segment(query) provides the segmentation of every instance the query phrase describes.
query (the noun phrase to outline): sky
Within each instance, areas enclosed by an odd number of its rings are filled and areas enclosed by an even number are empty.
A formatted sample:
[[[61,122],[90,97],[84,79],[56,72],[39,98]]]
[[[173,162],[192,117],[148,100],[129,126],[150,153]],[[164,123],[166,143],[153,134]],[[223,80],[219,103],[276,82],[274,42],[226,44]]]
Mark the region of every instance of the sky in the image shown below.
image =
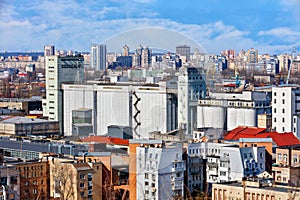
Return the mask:
[[[169,1],[161,0],[44,0],[0,0],[0,51],[43,51],[44,45],[55,45],[56,49],[83,51],[90,51],[91,44],[98,43],[107,44],[108,51],[120,51],[126,43],[131,50],[135,49],[138,42],[145,46],[175,50],[173,46],[180,45],[184,42],[192,46],[187,40],[197,44],[204,52],[217,54],[227,49],[233,49],[237,52],[253,48],[258,49],[259,53],[277,54],[282,53],[291,53],[294,47],[300,52],[300,0],[253,0],[249,1],[231,0],[175,0]],[[143,35],[148,38],[143,39]]]

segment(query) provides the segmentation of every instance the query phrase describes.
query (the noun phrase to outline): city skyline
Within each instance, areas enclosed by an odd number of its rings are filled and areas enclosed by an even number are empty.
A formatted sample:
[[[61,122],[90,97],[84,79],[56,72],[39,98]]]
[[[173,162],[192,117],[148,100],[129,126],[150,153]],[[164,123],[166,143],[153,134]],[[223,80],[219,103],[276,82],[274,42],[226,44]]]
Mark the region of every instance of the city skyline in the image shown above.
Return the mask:
[[[246,50],[252,47],[263,53],[290,53],[294,46],[299,52],[300,42],[300,26],[297,22],[300,18],[299,8],[300,4],[298,0],[285,1],[281,0],[273,1],[269,0],[245,2],[241,6],[239,1],[223,2],[219,0],[209,1],[192,1],[185,4],[177,0],[171,3],[155,0],[118,1],[114,0],[102,2],[86,1],[63,1],[59,0],[49,1],[40,0],[32,2],[26,1],[5,1],[0,2],[1,8],[0,36],[2,39],[0,51],[41,51],[44,45],[53,44],[59,49],[72,49],[80,51],[88,51],[91,44],[104,42],[113,35],[117,35],[135,29],[154,27],[170,30],[186,36],[190,38],[209,53],[218,53],[226,49]],[[128,41],[121,41],[120,48]],[[113,47],[108,46],[108,51],[114,51]],[[155,34],[155,40],[161,40]],[[163,43],[166,37],[161,37]],[[133,49],[137,47],[128,45]]]

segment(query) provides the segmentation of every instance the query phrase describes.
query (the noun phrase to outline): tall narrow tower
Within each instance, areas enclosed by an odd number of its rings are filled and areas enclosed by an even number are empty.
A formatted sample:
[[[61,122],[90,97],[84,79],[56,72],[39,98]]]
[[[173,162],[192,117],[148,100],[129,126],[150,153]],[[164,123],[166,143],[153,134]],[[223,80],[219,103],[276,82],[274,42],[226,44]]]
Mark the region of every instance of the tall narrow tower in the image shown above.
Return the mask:
[[[46,98],[43,102],[43,115],[48,116],[49,120],[58,121],[60,122],[60,133],[63,134],[63,123],[64,119],[63,112],[63,101],[62,86],[61,88],[62,83],[78,82],[82,82],[84,77],[84,59],[82,55],[70,56],[61,56],[53,55],[51,56],[46,56],[45,64],[46,76],[47,77],[46,84]]]
[[[105,70],[106,68],[106,53],[107,55],[106,45],[104,44],[92,44],[91,47],[91,51],[90,62],[91,68],[101,70]]]
[[[197,102],[200,98],[204,98],[206,95],[206,78],[205,73],[201,70],[203,69],[188,66],[184,66],[179,69],[180,73],[178,77],[178,128],[185,130],[186,135],[191,135],[196,124],[197,119],[196,116]]]

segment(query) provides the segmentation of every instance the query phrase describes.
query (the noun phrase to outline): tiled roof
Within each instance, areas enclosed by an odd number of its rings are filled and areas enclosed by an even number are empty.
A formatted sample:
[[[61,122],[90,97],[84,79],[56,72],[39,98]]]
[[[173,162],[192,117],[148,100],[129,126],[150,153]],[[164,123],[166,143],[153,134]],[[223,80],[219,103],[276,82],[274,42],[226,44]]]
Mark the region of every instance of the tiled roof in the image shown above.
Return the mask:
[[[128,146],[129,144],[129,140],[119,138],[115,138],[104,136],[89,136],[91,137],[83,138],[82,141],[85,142],[93,142],[109,144],[119,145],[123,145]]]
[[[78,171],[91,170],[91,167],[86,163],[72,163],[72,164]]]
[[[265,128],[249,127],[237,127],[237,128],[231,131],[226,135],[224,137],[225,140],[238,140],[241,138],[272,138],[273,142],[277,144],[277,146],[286,146],[299,145],[300,141],[295,137],[293,133],[285,133],[269,132],[265,132],[266,130]]]

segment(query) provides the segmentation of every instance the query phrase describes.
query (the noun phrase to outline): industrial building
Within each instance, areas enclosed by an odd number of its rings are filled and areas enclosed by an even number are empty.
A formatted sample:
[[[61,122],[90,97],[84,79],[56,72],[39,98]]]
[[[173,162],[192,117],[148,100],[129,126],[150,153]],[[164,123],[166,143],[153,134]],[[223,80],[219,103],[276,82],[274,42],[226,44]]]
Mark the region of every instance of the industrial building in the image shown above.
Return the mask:
[[[192,135],[195,127],[196,129],[197,117],[197,104],[198,100],[206,97],[206,78],[205,74],[201,68],[197,68],[189,66],[184,66],[179,69],[178,82],[178,127],[185,130],[186,135]]]
[[[0,116],[0,133],[6,135],[25,136],[35,135],[42,136],[40,135],[45,136],[51,137],[50,136],[58,135],[59,133],[59,123],[56,121],[50,121],[42,119],[27,118],[18,116]]]
[[[177,128],[177,95],[176,97],[177,88],[176,79],[169,79],[164,81],[160,81],[159,84],[127,83],[100,83],[72,84],[62,84],[64,102],[63,103],[63,112],[64,118],[63,122],[65,130],[64,131],[64,135],[72,135],[72,122],[74,110],[83,109],[91,109],[92,120],[90,120],[94,127],[94,135],[103,135],[107,133],[108,127],[112,125],[121,126],[128,126],[132,128],[133,138],[149,138],[148,133],[154,131],[168,132]]]
[[[199,100],[197,110],[197,128],[222,128],[229,131],[239,126],[257,126],[258,122],[258,115],[263,114],[271,114],[271,93],[266,92],[250,91],[244,91],[240,93],[212,93],[209,98],[203,98]]]

